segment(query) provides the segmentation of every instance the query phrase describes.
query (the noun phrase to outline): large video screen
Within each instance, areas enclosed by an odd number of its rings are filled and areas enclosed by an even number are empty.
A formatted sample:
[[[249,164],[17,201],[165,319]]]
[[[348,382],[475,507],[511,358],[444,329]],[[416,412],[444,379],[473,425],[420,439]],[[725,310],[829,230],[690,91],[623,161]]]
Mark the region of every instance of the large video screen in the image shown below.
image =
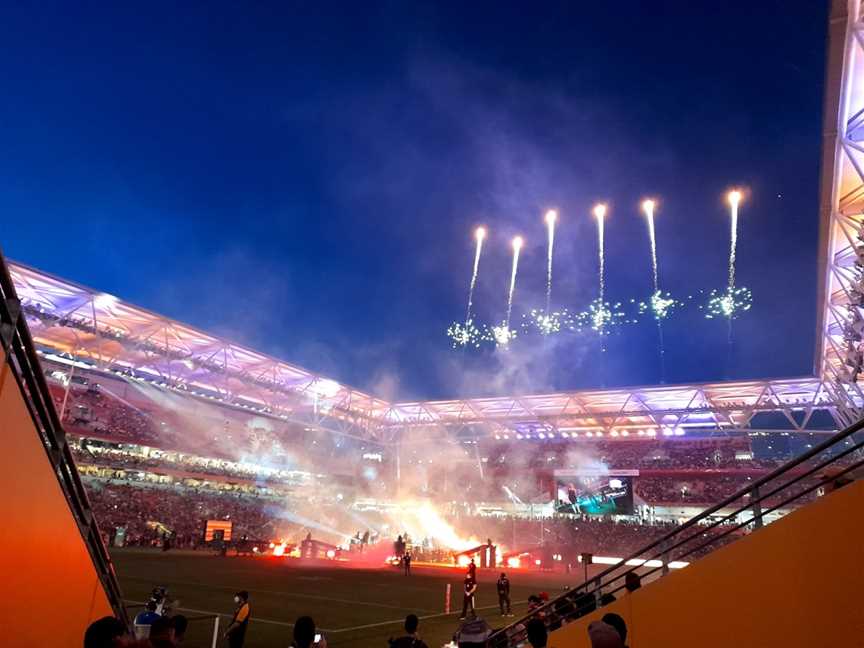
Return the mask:
[[[634,509],[633,499],[632,478],[628,476],[608,475],[580,475],[564,478],[558,478],[556,482],[556,498],[555,507],[557,512],[593,516],[610,514],[631,515]]]

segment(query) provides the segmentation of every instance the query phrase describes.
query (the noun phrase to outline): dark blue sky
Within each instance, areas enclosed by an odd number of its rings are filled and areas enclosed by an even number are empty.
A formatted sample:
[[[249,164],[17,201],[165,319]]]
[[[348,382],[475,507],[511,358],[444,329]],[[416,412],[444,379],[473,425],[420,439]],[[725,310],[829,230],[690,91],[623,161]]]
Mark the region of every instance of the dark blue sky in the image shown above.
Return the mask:
[[[491,229],[475,300],[482,320],[501,320],[509,269],[508,238],[518,231],[527,238],[514,315],[543,302],[545,253],[542,211],[553,205],[561,211],[555,262],[555,303],[582,309],[596,293],[595,230],[587,212],[598,197],[612,202],[607,231],[608,295],[613,299],[645,298],[651,292],[647,238],[636,204],[645,193],[660,197],[657,226],[662,286],[678,295],[725,285],[729,224],[722,193],[736,183],[749,188],[741,219],[738,277],[754,294],[754,309],[736,322],[734,360],[726,363],[726,325],[684,313],[667,322],[667,382],[807,374],[811,372],[815,321],[817,186],[826,18],[822,3],[765,2],[713,3],[434,3],[155,3],[140,12],[121,3],[3,8],[0,118],[0,240],[6,255],[389,397],[409,398],[652,383],[659,379],[655,330],[649,321],[612,336],[602,377],[595,338],[570,336],[554,342],[520,341],[508,352],[467,354],[451,351],[443,330],[463,315],[473,249],[471,230],[480,221]]]

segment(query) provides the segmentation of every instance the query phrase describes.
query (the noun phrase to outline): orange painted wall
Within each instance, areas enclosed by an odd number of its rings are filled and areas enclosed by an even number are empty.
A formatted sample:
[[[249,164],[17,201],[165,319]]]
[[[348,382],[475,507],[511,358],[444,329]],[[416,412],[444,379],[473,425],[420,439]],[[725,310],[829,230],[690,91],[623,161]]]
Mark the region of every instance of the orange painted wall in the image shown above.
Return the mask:
[[[619,613],[627,623],[629,648],[728,648],[732,646],[758,646],[762,648],[864,647],[864,481],[858,481],[817,501],[679,571],[677,571],[550,635],[551,648],[590,647],[586,625],[609,611]]]
[[[14,377],[5,361],[0,368],[0,492],[3,502],[0,512],[0,569],[3,601],[0,605],[0,635],[3,645],[19,648],[42,647],[81,647],[86,626],[93,620],[113,613],[95,570],[90,556],[28,413]]]

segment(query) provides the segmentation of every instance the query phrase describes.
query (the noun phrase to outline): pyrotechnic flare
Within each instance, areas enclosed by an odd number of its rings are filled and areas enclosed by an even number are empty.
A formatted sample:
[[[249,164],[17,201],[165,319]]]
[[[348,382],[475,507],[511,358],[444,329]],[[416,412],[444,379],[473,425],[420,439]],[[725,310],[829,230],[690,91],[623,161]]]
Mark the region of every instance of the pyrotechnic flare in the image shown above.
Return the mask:
[[[550,309],[551,301],[552,277],[552,266],[554,242],[555,227],[557,219],[557,212],[554,210],[548,210],[545,216],[548,232],[547,267],[546,311],[548,313]]]
[[[472,274],[469,287],[468,301],[466,319],[466,327],[470,326],[471,320],[471,313],[473,302],[473,295],[477,279],[482,248],[486,233],[485,228],[481,226],[475,230],[476,248]]]
[[[523,239],[519,236],[515,236],[512,242],[513,250],[513,258],[510,283],[509,285],[507,309],[504,324],[505,329],[509,332],[510,326],[510,322],[512,310],[512,305],[515,288],[520,251],[523,244]]]

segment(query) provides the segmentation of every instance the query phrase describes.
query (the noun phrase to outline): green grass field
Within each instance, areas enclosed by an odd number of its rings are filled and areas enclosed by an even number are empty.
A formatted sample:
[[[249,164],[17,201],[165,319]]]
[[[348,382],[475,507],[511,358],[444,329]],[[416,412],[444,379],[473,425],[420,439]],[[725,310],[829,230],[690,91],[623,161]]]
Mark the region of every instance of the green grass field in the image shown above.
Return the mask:
[[[112,551],[112,555],[124,595],[133,614],[141,610],[133,605],[145,601],[153,586],[164,585],[179,603],[182,613],[190,617],[218,614],[229,617],[234,607],[233,594],[240,589],[249,590],[253,619],[248,630],[246,644],[248,648],[286,648],[291,642],[293,621],[300,615],[311,615],[325,635],[329,646],[339,648],[368,646],[386,648],[388,638],[402,634],[402,623],[406,614],[415,612],[421,619],[421,636],[431,648],[441,646],[448,641],[457,626],[461,603],[461,582],[464,575],[461,569],[415,567],[411,576],[406,578],[397,568],[361,569],[346,567],[301,566],[298,561],[263,557],[218,557],[208,553],[124,549]],[[528,594],[546,591],[551,595],[580,580],[574,576],[511,572],[513,611],[518,615],[526,610]],[[497,629],[512,620],[500,617],[494,583],[498,572],[478,572],[479,587],[477,595],[478,613]],[[213,625],[211,619],[192,622],[185,646],[209,648]],[[443,614],[446,583],[451,583],[453,614]],[[222,618],[223,630],[228,619]]]

